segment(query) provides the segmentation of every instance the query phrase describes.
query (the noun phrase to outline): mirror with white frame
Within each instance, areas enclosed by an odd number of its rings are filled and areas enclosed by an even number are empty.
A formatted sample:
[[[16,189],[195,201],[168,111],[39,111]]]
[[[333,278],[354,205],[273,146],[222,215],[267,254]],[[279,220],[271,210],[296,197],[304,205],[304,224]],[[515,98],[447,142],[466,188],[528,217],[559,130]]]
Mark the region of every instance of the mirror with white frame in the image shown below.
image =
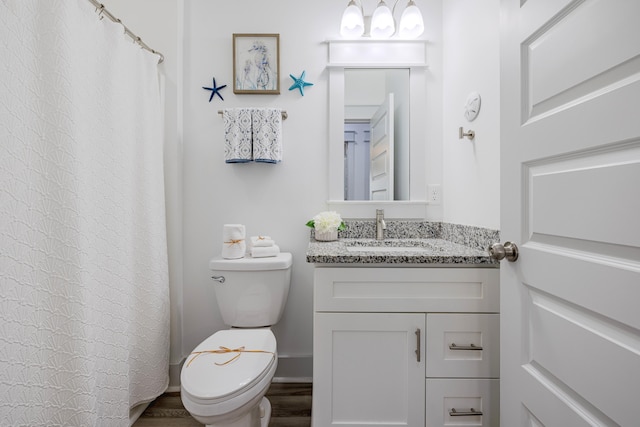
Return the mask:
[[[409,200],[409,155],[409,106],[409,68],[345,68],[344,125],[344,189],[344,200]]]
[[[424,216],[426,188],[425,118],[418,116],[419,112],[424,112],[426,103],[426,43],[422,40],[338,40],[329,42],[329,84],[330,88],[329,137],[329,188],[330,194],[329,207],[340,211],[351,217],[367,217],[375,206],[388,208],[390,212],[399,207],[396,211],[417,217]],[[399,182],[394,185],[393,196],[372,194],[371,188],[350,192],[349,185],[348,165],[345,165],[345,140],[353,135],[345,133],[345,121],[349,121],[357,108],[348,105],[353,97],[352,88],[356,79],[361,87],[365,81],[361,79],[362,73],[369,73],[385,80],[388,71],[392,74],[403,74],[409,79],[404,89],[393,88],[395,106],[398,102],[404,105],[400,112],[406,124],[405,135],[399,137],[407,143],[398,159],[397,168],[404,176],[395,178]],[[364,113],[359,112],[360,118],[352,121],[363,121]],[[350,143],[346,143],[348,152]]]

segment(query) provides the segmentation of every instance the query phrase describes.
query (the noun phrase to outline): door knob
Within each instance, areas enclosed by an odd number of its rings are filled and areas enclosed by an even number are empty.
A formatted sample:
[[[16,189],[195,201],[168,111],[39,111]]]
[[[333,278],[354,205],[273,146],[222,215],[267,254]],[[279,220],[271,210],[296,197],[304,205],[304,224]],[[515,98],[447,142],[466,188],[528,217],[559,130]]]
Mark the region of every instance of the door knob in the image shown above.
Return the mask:
[[[488,248],[489,253],[491,257],[497,260],[501,260],[505,258],[510,262],[517,261],[519,253],[518,248],[515,243],[511,242],[505,242],[504,245],[499,243],[495,243]]]

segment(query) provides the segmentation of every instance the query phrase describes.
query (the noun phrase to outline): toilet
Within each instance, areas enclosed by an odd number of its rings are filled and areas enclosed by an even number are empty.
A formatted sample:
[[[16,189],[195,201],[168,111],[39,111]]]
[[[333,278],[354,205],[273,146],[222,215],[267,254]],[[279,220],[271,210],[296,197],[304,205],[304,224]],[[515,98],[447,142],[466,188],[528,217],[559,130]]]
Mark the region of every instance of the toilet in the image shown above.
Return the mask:
[[[272,407],[265,395],[277,368],[277,349],[276,340],[270,328],[280,320],[288,295],[291,277],[292,255],[288,253],[279,253],[276,257],[228,259],[217,257],[210,260],[209,267],[212,273],[217,301],[223,320],[231,329],[218,331],[201,342],[186,359],[181,372],[181,398],[184,406],[196,420],[208,426],[243,427],[268,427]]]

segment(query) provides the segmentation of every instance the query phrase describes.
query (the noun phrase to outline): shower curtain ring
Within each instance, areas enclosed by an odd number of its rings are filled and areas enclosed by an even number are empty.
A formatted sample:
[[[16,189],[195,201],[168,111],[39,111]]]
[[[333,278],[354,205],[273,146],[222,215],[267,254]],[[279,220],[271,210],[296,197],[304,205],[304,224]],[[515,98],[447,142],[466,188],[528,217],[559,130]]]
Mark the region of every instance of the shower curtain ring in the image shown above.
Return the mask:
[[[100,2],[99,6],[96,7],[96,12],[98,12],[99,18],[101,21],[104,17],[103,14],[105,9],[104,4],[101,4]]]

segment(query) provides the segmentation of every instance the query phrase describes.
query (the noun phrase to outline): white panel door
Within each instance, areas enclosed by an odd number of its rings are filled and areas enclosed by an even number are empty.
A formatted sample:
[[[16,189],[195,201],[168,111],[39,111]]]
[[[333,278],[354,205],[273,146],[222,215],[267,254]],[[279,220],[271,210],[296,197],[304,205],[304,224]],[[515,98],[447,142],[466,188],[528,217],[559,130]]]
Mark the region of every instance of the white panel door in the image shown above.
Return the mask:
[[[640,426],[637,408],[640,398],[640,194],[640,24],[640,0],[503,0],[501,92],[501,234],[504,239],[518,243],[521,257],[514,263],[503,261],[501,271],[501,421],[503,426]]]
[[[383,102],[374,114],[371,121],[370,162],[370,200],[394,200],[394,194],[394,93],[389,93]]]

